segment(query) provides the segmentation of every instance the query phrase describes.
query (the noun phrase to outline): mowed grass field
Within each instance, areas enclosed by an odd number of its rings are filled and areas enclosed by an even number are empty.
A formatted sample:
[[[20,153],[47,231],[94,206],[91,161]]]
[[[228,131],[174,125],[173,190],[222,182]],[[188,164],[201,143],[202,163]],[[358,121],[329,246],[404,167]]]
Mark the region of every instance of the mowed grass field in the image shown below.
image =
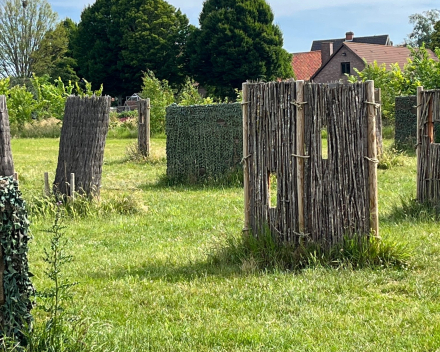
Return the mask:
[[[383,239],[407,244],[412,253],[410,264],[407,268],[373,268],[359,269],[314,267],[297,272],[252,270],[252,266],[213,261],[213,256],[225,246],[228,238],[240,236],[243,224],[243,191],[241,187],[165,186],[159,182],[166,172],[165,139],[152,139],[153,163],[127,161],[126,148],[136,140],[108,139],[106,147],[102,179],[101,202],[111,199],[129,203],[137,212],[125,216],[115,211],[84,217],[66,218],[64,222],[69,243],[67,249],[75,259],[66,267],[65,276],[79,284],[74,287],[74,299],[68,304],[86,321],[96,350],[124,351],[440,351],[440,224],[429,216],[404,216],[401,199],[414,198],[416,187],[416,157],[400,157],[405,165],[379,171],[380,229]],[[13,139],[12,146],[14,160],[24,198],[31,202],[43,193],[43,174],[46,170],[53,181],[57,161],[59,139]],[[42,232],[53,223],[53,215],[31,216],[33,240],[30,246],[29,260],[35,286],[39,291],[50,284],[44,274],[43,249],[49,245],[49,234]],[[37,321],[40,313],[34,311]]]

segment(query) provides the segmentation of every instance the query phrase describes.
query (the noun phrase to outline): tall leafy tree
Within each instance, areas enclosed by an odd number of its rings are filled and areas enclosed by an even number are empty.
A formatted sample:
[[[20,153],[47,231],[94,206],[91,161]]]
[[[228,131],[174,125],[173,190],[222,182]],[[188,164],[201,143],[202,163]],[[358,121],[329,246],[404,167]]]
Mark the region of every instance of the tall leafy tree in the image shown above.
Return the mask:
[[[18,0],[4,0],[0,6],[0,75],[4,77],[10,76],[23,78],[31,76],[32,68],[36,61],[32,54],[39,48],[46,33],[54,27],[57,17],[57,13],[53,12],[49,3],[45,0],[34,0],[30,1]]]
[[[77,27],[75,23],[70,19],[65,19],[57,24],[54,30],[49,30],[45,35],[39,48],[33,53],[32,57],[35,62],[33,66],[33,71],[37,76],[41,76],[47,74],[54,80],[60,77],[63,82],[67,83],[70,81],[75,82],[79,80],[75,70],[77,66],[76,61],[73,59],[71,46],[72,38],[76,31]]]
[[[164,0],[97,0],[94,4],[88,7],[83,11],[74,43],[74,57],[78,63],[80,74],[88,80],[98,84],[103,83],[105,92],[114,95],[128,95],[141,90],[143,71],[152,70],[159,79],[166,79],[173,85],[177,85],[183,82],[185,78],[183,53],[190,27],[187,17]]]
[[[431,40],[431,48],[434,49],[440,49],[440,20],[436,22],[436,23],[434,26],[434,32],[432,33]]]
[[[274,17],[272,10],[265,0],[206,0],[204,4],[199,20],[201,26],[192,33],[188,46],[188,57],[190,70],[194,78],[203,85],[211,88],[215,94],[221,97],[234,97],[234,89],[241,88],[241,84],[247,80],[269,80],[292,77],[291,56],[283,48],[283,38],[279,27],[273,23]]]
[[[427,48],[434,49],[431,44],[432,36],[435,30],[434,27],[436,22],[440,20],[440,11],[436,9],[432,9],[421,13],[412,14],[409,18],[409,22],[414,25],[413,31],[411,32],[405,40],[405,43],[413,47],[421,47],[424,42],[426,47]]]

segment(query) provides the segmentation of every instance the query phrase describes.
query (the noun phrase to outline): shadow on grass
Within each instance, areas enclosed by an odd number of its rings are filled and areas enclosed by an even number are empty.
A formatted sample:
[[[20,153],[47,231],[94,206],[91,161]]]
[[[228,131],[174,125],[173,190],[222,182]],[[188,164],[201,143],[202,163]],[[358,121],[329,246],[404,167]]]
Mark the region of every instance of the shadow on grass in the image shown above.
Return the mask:
[[[111,274],[96,272],[89,274],[91,278],[122,278],[126,276],[134,276],[151,280],[161,280],[173,283],[211,277],[221,277],[225,278],[235,276],[259,275],[270,272],[289,272],[300,275],[304,269],[323,267],[330,269],[346,269],[350,270],[368,268],[380,269],[387,268],[403,269],[408,267],[412,254],[405,244],[387,241],[368,236],[356,236],[344,239],[343,243],[328,250],[324,250],[321,246],[311,243],[304,245],[288,245],[278,242],[268,231],[257,237],[251,236],[231,237],[227,240],[226,244],[212,249],[204,261],[189,262],[183,265],[177,265],[167,261],[158,263],[146,263],[141,267],[134,269],[116,268]]]
[[[110,277],[113,279],[121,279],[128,276],[133,276],[150,280],[160,280],[172,283],[181,282],[189,282],[200,278],[215,277],[221,277],[226,278],[241,275],[243,274],[238,265],[223,263],[219,265],[207,260],[208,261],[191,262],[191,261],[184,265],[176,265],[166,262],[146,263],[142,266],[134,269],[127,269],[121,266],[122,267],[117,268],[109,274],[96,271],[88,274],[89,277],[98,279],[102,279]]]
[[[167,189],[179,192],[192,191],[207,191],[212,190],[227,189],[242,188],[243,186],[242,179],[238,178],[228,178],[212,179],[202,180],[198,182],[171,181],[167,178],[166,174],[162,174],[157,183],[146,183],[139,186],[139,189],[146,191],[158,190],[162,190]]]

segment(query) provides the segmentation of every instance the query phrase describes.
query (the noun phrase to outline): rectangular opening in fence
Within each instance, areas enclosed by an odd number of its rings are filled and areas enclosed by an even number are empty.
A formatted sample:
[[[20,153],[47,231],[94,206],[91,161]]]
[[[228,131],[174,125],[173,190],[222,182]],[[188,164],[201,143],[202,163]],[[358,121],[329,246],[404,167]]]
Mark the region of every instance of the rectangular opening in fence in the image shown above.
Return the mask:
[[[440,122],[436,121],[434,121],[433,124],[433,135],[434,133],[433,139],[433,143],[440,143]]]
[[[278,191],[277,187],[278,187],[277,177],[276,173],[269,173],[268,180],[268,188],[269,200],[270,208],[276,208],[277,206],[277,195]]]
[[[325,126],[321,128],[321,157],[323,160],[327,160],[328,158],[328,131],[326,126]]]

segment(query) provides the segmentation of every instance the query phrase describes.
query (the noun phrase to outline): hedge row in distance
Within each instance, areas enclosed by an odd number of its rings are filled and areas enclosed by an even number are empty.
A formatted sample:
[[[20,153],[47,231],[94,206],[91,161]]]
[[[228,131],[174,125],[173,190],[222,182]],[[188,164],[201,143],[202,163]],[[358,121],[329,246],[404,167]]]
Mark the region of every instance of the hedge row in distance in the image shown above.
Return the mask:
[[[182,182],[195,182],[208,179],[219,179],[235,168],[239,166],[242,159],[243,138],[242,123],[242,109],[240,103],[222,104],[199,106],[178,106],[174,104],[167,108],[166,123],[167,145],[166,149],[167,155],[167,180]]]

